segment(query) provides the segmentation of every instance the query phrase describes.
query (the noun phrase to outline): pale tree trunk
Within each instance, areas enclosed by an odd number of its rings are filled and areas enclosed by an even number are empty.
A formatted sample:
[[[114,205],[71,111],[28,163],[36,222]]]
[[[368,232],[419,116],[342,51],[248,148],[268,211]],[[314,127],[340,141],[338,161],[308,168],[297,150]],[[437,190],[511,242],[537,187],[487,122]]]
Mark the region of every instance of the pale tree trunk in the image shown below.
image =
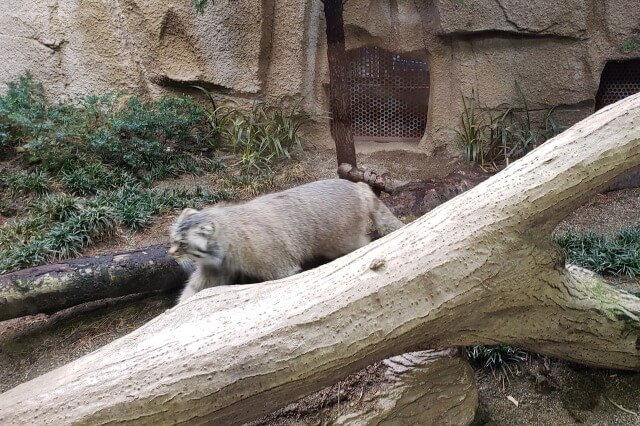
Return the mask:
[[[0,395],[0,424],[97,424],[111,422],[218,424],[238,424],[262,416],[377,360],[419,349],[476,344],[504,343],[588,365],[640,371],[640,299],[610,287],[599,278],[576,268],[565,269],[561,252],[550,240],[550,234],[560,220],[607,185],[614,177],[640,163],[640,93],[601,110],[550,141],[496,175],[395,232],[325,266],[272,283],[207,289],[127,336],[95,352]]]

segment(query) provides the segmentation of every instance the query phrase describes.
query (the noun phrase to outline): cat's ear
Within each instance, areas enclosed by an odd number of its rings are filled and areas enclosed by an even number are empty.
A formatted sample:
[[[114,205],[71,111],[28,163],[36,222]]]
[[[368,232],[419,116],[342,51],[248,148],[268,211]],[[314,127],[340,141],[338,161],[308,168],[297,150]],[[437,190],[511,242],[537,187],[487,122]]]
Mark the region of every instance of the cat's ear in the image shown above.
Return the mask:
[[[180,217],[183,218],[192,215],[198,212],[198,210],[191,208],[186,208],[181,212]]]

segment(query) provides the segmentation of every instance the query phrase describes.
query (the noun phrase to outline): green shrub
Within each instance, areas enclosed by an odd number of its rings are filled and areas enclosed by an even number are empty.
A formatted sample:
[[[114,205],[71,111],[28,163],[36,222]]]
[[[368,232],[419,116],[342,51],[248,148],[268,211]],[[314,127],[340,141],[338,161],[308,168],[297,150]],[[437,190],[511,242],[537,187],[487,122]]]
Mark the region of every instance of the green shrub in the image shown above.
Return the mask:
[[[474,90],[468,100],[462,95],[463,109],[460,122],[460,128],[455,130],[457,142],[462,146],[464,150],[465,158],[469,161],[477,162],[483,165],[484,161],[484,146],[486,129],[487,125],[482,123],[482,117],[478,110],[478,100]]]
[[[271,169],[272,164],[281,161],[291,159],[291,151],[296,148],[301,148],[301,138],[299,134],[300,127],[311,118],[301,107],[301,99],[293,102],[286,112],[282,100],[276,101],[275,105],[270,105],[264,102],[255,102],[249,113],[216,106],[212,94],[204,88],[199,86],[192,86],[204,93],[209,98],[212,108],[208,113],[209,120],[214,133],[219,134],[231,149],[242,156],[240,162],[246,171],[260,172]]]
[[[81,254],[88,247],[113,235],[120,228],[138,230],[151,226],[157,216],[169,210],[202,206],[235,197],[234,191],[207,192],[198,186],[192,191],[151,189],[153,183],[162,178],[220,170],[224,165],[221,160],[204,155],[213,147],[226,145],[244,154],[242,163],[247,170],[269,168],[272,162],[290,157],[290,150],[299,144],[298,127],[306,119],[296,102],[288,113],[258,103],[249,114],[215,108],[210,112],[200,106],[190,97],[166,96],[147,102],[136,96],[113,93],[86,96],[71,102],[50,103],[46,101],[43,87],[27,73],[17,81],[8,83],[7,95],[0,96],[0,150],[14,157],[13,165],[21,163],[33,171],[6,172],[0,176],[0,190],[3,210],[16,214],[15,203],[28,203],[28,215],[6,223],[0,229],[0,273]],[[245,175],[241,181],[255,182],[257,177]],[[5,195],[30,195],[24,199],[12,198]]]
[[[26,267],[45,263],[48,259],[46,256],[48,250],[44,240],[32,240],[23,244],[12,246],[10,250],[0,252],[0,274]]]
[[[584,267],[600,274],[608,274],[616,276],[624,276],[633,277],[640,276],[640,226],[637,226],[621,230],[611,236],[599,235],[592,233],[578,233],[570,231],[554,235],[554,240],[564,249],[568,262]]]
[[[41,130],[41,124],[46,113],[46,104],[43,86],[33,81],[31,74],[25,73],[15,82],[7,83],[8,88],[6,94],[0,97],[0,149],[16,146],[38,135]]]
[[[137,97],[132,96],[126,100],[122,107],[113,111],[113,118],[94,131],[89,140],[89,144],[106,163],[134,171],[141,168],[148,169],[164,164],[171,163],[176,153],[204,146],[210,132],[205,111],[190,97],[184,98],[165,96],[154,102],[144,103]]]
[[[555,122],[553,115],[555,109],[549,109],[545,115],[543,127],[537,127],[533,124],[528,103],[517,81],[516,87],[524,107],[520,110],[508,104],[497,110],[481,109],[476,92],[472,90],[470,98],[462,97],[463,105],[463,110],[458,128],[454,130],[457,142],[462,146],[466,159],[477,163],[484,167],[498,169],[523,156],[548,139],[560,133],[564,128]]]
[[[18,81],[8,83],[7,95],[0,96],[0,148],[14,148],[18,146],[27,153],[20,155],[32,164],[36,164],[55,177],[64,172],[61,178],[69,189],[77,194],[91,193],[110,186],[97,179],[99,171],[109,170],[117,175],[120,169],[134,175],[140,170],[148,172],[145,176],[146,181],[185,173],[199,173],[204,162],[192,159],[216,144],[214,137],[217,133],[211,127],[208,112],[189,96],[164,96],[156,100],[146,102],[137,96],[112,93],[101,95],[89,95],[71,102],[47,103],[42,85],[33,81],[29,74],[24,74]],[[111,176],[106,172],[102,180],[110,180]]]
[[[79,255],[87,247],[95,243],[103,240],[113,235],[116,229],[117,224],[117,214],[114,209],[106,206],[89,206],[81,209],[62,222],[55,224],[49,231],[44,238],[44,245],[49,259],[62,259]]]
[[[32,206],[33,215],[44,217],[47,221],[64,221],[68,219],[78,211],[81,207],[81,200],[67,194],[62,193],[58,194],[49,194],[35,202]]]
[[[487,369],[493,372],[501,373],[503,377],[508,379],[510,373],[512,373],[512,365],[528,360],[530,356],[528,353],[520,349],[506,345],[486,346],[477,345],[479,346],[470,346],[466,347],[466,353],[468,358],[476,365],[481,368]]]
[[[263,103],[256,103],[248,114],[236,112],[227,117],[223,132],[231,148],[242,155],[241,163],[247,171],[261,171],[265,169],[270,169],[270,165],[275,162],[291,159],[291,152],[295,147],[301,148],[300,138],[298,131],[301,125],[309,119],[309,115],[303,112],[299,107],[299,102],[295,102],[287,114],[280,108],[267,105]]]
[[[43,237],[46,227],[46,221],[43,221],[41,217],[36,215],[11,222],[0,228],[0,250],[9,251],[15,246],[22,245],[31,240],[35,239],[39,239]]]
[[[3,185],[7,187],[12,195],[43,194],[49,192],[51,188],[51,180],[48,174],[41,170],[37,169],[31,172],[20,171],[5,173],[0,179]]]
[[[100,190],[117,188],[121,186],[134,183],[136,181],[135,177],[125,170],[119,169],[114,170],[99,162],[91,162],[87,163],[81,162],[75,166],[60,170],[60,180],[66,190],[74,194],[81,195],[85,195],[94,194]]]

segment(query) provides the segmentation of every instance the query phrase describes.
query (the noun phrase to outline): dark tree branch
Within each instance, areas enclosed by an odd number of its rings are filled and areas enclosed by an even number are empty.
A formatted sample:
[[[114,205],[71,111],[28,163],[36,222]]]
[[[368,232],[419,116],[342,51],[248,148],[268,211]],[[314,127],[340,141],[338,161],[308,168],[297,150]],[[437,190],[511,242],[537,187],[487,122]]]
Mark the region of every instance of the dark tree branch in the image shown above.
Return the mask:
[[[330,130],[336,145],[336,151],[338,164],[346,163],[356,167],[356,161],[355,148],[353,142],[351,108],[349,89],[347,82],[347,57],[345,47],[345,39],[343,17],[343,5],[342,0],[325,0],[323,4],[326,23],[327,51],[330,81],[330,93],[329,99],[331,114]]]
[[[136,250],[86,258],[72,259],[59,263],[29,268],[0,276],[0,321],[26,315],[41,313],[50,313],[91,301],[122,296],[137,293],[148,293],[178,289],[187,278],[186,272],[172,259],[167,254],[167,245],[159,245]]]

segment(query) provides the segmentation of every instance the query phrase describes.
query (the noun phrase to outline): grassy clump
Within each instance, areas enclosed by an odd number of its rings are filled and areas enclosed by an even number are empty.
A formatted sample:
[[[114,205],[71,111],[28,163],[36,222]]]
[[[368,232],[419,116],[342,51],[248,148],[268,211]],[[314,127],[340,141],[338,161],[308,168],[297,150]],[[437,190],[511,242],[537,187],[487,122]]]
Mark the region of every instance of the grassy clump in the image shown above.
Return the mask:
[[[5,224],[0,230],[0,273],[80,254],[87,247],[112,237],[120,228],[138,230],[151,226],[157,216],[173,209],[196,207],[234,197],[233,188],[256,188],[267,183],[265,176],[272,175],[271,164],[291,158],[290,151],[301,143],[297,129],[308,118],[295,102],[288,113],[279,108],[257,102],[248,113],[217,107],[210,93],[203,89],[212,102],[213,110],[209,112],[189,96],[164,96],[154,101],[144,101],[137,96],[114,93],[86,96],[71,102],[49,103],[45,97],[44,87],[27,73],[8,85],[7,93],[0,97],[0,154],[12,160],[12,170],[21,165],[24,169],[0,174],[0,206],[3,212],[15,213],[14,205],[24,204],[30,213]],[[224,162],[210,155],[213,148],[231,150],[239,154],[242,170],[255,172],[230,178],[231,187],[210,194],[198,187],[191,191],[163,191],[152,189],[153,183],[166,178],[188,174],[197,175],[222,169]]]
[[[146,170],[160,170],[165,173],[156,173],[154,178],[179,175],[185,162],[202,149],[215,142],[210,137],[211,130],[205,109],[201,107],[190,97],[165,96],[155,101],[143,102],[138,96],[125,96],[115,93],[99,96],[87,96],[74,103],[69,102],[50,104],[45,101],[42,86],[33,82],[27,73],[17,84],[13,82],[14,96],[21,98],[1,102],[10,105],[0,112],[0,122],[5,122],[5,146],[18,146],[25,151],[28,162],[56,175],[62,173],[69,175],[77,174],[80,165],[90,164],[95,168],[124,171],[134,175]],[[30,108],[25,112],[22,105],[32,99]],[[17,110],[13,110],[9,106],[16,106]]]
[[[496,170],[506,166],[511,162],[523,156],[548,139],[560,133],[564,129],[556,123],[553,117],[553,109],[548,110],[545,115],[543,126],[537,126],[533,123],[527,101],[519,85],[515,84],[524,107],[519,109],[507,104],[503,108],[496,110],[481,108],[477,94],[473,90],[470,98],[462,97],[463,109],[459,127],[455,130],[457,142],[463,147],[466,160],[478,163],[484,168],[490,168]]]
[[[192,191],[162,191],[149,189],[154,181],[186,173],[197,174],[220,169],[224,165],[220,160],[202,155],[220,141],[213,138],[208,112],[189,97],[165,96],[155,101],[143,102],[139,97],[114,93],[98,96],[90,95],[73,102],[49,103],[44,95],[44,88],[27,73],[14,82],[9,82],[6,94],[0,97],[0,153],[11,160],[13,171],[0,174],[0,196],[8,214],[16,214],[7,207],[11,204],[25,206],[29,213],[0,227],[0,273],[80,254],[87,247],[112,237],[119,228],[138,230],[150,226],[158,215],[172,208],[200,205],[234,197],[230,190],[209,194],[198,188]]]
[[[230,149],[242,156],[240,162],[246,171],[261,172],[271,169],[271,164],[281,161],[291,159],[291,150],[301,147],[299,128],[310,119],[310,115],[301,109],[299,100],[292,103],[286,113],[281,106],[271,106],[263,102],[255,102],[250,112],[236,111],[221,107],[217,107],[210,92],[200,86],[193,86],[206,94],[211,102],[212,110],[209,114],[211,125]]]
[[[26,218],[9,223],[0,229],[0,273],[59,259],[80,255],[84,249],[96,243],[112,237],[118,228],[137,230],[149,227],[158,215],[169,210],[189,206],[197,208],[235,197],[233,191],[208,192],[199,187],[192,191],[180,190],[156,190],[134,185],[114,191],[100,192],[91,199],[76,197],[66,194],[51,194],[34,202],[31,215]]]
[[[18,81],[7,83],[8,88],[6,94],[0,97],[0,150],[12,147],[23,143],[29,140],[39,133],[41,129],[44,112],[44,105],[46,105],[43,88],[41,84],[34,82],[30,74],[26,73],[21,76]]]
[[[494,373],[499,373],[504,378],[508,380],[513,371],[512,366],[529,359],[530,355],[526,352],[520,349],[506,345],[486,346],[476,345],[478,346],[470,346],[466,347],[466,354],[470,361],[479,368],[487,369]]]
[[[0,176],[0,183],[9,189],[9,191],[12,196],[32,194],[41,195],[50,191],[51,187],[51,180],[48,174],[42,170],[36,169],[31,172],[21,171],[8,172]]]
[[[223,134],[234,151],[242,155],[241,163],[246,169],[260,171],[269,167],[271,162],[291,159],[291,150],[300,146],[300,139],[298,135],[298,129],[309,117],[300,111],[298,104],[294,104],[289,114],[284,114],[281,109],[269,107],[261,103],[257,103],[248,114],[242,113],[236,113],[228,116],[227,123],[223,128]]]
[[[554,235],[554,240],[564,249],[568,262],[584,267],[600,274],[634,277],[640,276],[640,226],[637,226],[621,230],[614,234],[609,236],[592,233],[580,233],[569,231]]]

